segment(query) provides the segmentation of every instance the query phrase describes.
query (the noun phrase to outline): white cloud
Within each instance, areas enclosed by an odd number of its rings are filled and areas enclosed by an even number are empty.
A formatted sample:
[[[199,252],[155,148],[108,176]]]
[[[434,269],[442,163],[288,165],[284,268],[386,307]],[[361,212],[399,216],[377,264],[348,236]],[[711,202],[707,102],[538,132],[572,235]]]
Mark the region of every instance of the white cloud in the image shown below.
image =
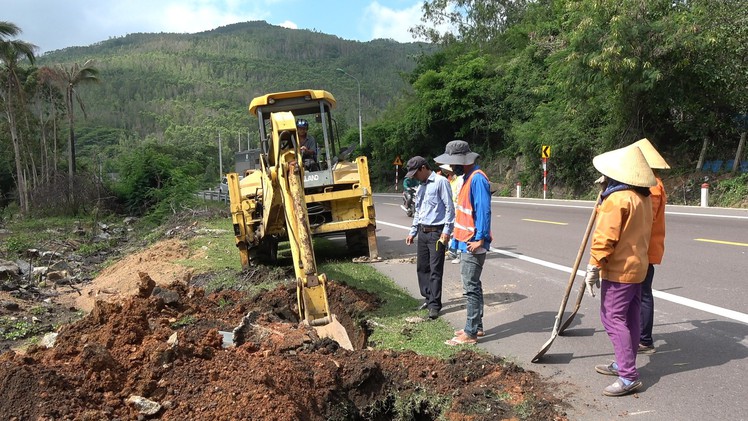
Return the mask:
[[[291,21],[286,20],[278,25],[279,26],[290,29],[298,29],[298,25],[295,23]]]
[[[263,19],[267,16],[267,12],[262,12],[260,8],[242,9],[240,1],[232,0],[211,1],[207,0],[174,0],[153,2],[153,0],[131,0],[126,2],[122,2],[100,15],[100,19],[110,20],[115,26],[126,28],[141,27],[144,32],[163,32],[194,33],[213,29],[217,27],[238,22]]]
[[[413,42],[414,38],[409,31],[410,28],[420,23],[420,19],[422,15],[420,2],[408,8],[400,10],[394,10],[383,6],[375,1],[368,6],[365,12],[366,18],[372,25],[372,38],[378,38],[393,39],[400,42]]]

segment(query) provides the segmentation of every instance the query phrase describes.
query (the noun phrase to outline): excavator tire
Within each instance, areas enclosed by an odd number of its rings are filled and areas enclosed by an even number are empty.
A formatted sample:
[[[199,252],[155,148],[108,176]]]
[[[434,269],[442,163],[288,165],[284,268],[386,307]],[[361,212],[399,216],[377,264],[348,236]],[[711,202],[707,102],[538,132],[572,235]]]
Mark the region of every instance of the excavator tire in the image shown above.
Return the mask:
[[[278,258],[278,240],[272,237],[267,237],[262,240],[258,248],[257,253],[257,257],[262,261],[273,265],[277,264]]]
[[[367,234],[367,228],[362,228],[360,229],[349,230],[345,232],[346,236],[346,245],[349,251],[353,254],[357,256],[369,256],[369,250]]]

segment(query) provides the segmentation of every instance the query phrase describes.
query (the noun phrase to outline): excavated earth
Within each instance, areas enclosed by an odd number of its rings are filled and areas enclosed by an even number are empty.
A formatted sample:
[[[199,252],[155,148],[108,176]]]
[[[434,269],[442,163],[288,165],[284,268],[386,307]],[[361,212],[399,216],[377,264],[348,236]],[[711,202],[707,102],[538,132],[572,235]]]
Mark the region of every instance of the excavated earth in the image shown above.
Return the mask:
[[[551,393],[551,388],[538,375],[503,360],[466,349],[448,360],[367,347],[365,313],[374,309],[378,299],[370,294],[331,281],[328,292],[332,308],[351,335],[355,350],[343,350],[334,341],[318,338],[314,330],[297,321],[295,285],[289,283],[256,295],[230,290],[207,294],[199,286],[205,279],[175,270],[151,276],[169,263],[161,243],[137,255],[129,256],[130,264],[115,265],[98,276],[105,289],[94,278],[85,297],[92,301],[91,309],[81,320],[60,327],[54,341],[34,345],[24,351],[8,350],[0,352],[0,420],[134,420],[138,419],[219,420],[499,420],[504,419],[565,420],[564,404]],[[257,284],[264,280],[262,275],[252,277]],[[237,346],[230,342],[233,335],[241,343]],[[166,248],[184,247],[176,242]],[[152,251],[162,246],[161,254]],[[77,301],[78,308],[88,305]]]

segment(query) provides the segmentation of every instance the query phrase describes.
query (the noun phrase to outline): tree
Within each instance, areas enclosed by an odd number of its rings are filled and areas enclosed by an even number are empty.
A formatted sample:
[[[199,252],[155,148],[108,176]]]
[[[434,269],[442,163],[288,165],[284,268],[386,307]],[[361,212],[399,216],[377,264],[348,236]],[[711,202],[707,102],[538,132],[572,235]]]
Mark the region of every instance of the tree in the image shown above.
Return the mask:
[[[35,60],[34,50],[37,46],[24,41],[7,38],[17,36],[21,31],[16,25],[9,22],[0,21],[0,79],[2,79],[2,88],[0,94],[12,141],[16,167],[17,187],[20,208],[23,213],[28,213],[29,209],[28,198],[28,192],[23,169],[21,139],[17,122],[17,115],[23,110],[24,100],[22,83],[19,77],[19,69],[20,61],[25,57],[32,65]]]
[[[457,41],[465,42],[472,45],[476,45],[482,49],[489,44],[497,41],[506,28],[517,22],[521,17],[528,4],[528,0],[427,0],[423,2],[423,15],[422,20],[425,24],[418,25],[410,30],[414,35],[435,43],[450,44]],[[439,31],[446,28],[445,32]]]
[[[69,176],[69,187],[72,196],[74,179],[76,164],[74,123],[75,119],[74,113],[75,109],[73,101],[77,102],[85,117],[87,117],[85,106],[76,88],[80,85],[99,81],[98,77],[99,71],[93,65],[93,60],[88,60],[82,65],[75,63],[69,67],[60,64],[55,67],[54,72],[58,82],[65,87],[66,112],[68,119],[69,129],[68,136]]]

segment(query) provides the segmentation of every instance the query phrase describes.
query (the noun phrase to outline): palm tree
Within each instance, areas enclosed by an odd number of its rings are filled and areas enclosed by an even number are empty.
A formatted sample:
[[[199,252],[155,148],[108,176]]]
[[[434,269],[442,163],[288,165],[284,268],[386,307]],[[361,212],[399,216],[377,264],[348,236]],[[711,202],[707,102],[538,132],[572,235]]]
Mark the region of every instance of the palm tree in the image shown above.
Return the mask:
[[[82,65],[75,63],[68,68],[61,64],[57,65],[54,71],[58,82],[65,87],[66,111],[69,125],[68,142],[69,164],[69,186],[71,196],[73,191],[73,183],[75,171],[75,161],[76,157],[75,148],[74,117],[74,99],[77,103],[86,118],[87,116],[84,104],[76,89],[78,85],[95,82],[99,81],[98,77],[99,71],[93,65],[93,60],[88,60]]]
[[[0,90],[0,97],[12,140],[16,167],[17,186],[20,210],[25,214],[29,212],[28,193],[22,165],[21,144],[16,118],[17,113],[22,107],[24,102],[22,84],[18,77],[19,62],[25,57],[32,65],[35,61],[34,51],[37,47],[29,42],[8,38],[17,36],[21,31],[19,27],[12,23],[0,20],[0,79],[2,83]]]

